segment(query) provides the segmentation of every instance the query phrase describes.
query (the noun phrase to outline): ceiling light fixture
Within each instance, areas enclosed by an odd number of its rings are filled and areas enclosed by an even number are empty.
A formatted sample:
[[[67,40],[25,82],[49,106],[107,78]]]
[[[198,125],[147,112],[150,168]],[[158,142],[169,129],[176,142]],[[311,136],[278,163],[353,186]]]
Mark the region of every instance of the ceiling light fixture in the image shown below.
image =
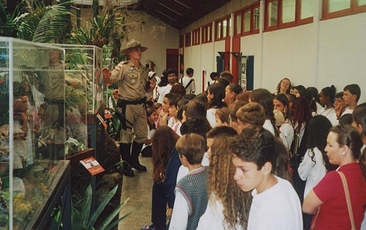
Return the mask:
[[[173,12],[180,16],[182,16],[182,14],[176,11],[165,5],[160,2],[158,2],[158,4]]]

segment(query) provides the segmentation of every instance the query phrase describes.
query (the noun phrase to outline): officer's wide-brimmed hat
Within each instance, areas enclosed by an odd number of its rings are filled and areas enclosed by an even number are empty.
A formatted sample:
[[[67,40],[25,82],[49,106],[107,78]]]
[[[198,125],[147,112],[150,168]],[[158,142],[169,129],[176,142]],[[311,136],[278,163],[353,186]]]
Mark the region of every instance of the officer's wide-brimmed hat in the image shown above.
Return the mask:
[[[127,54],[130,49],[137,48],[141,48],[141,52],[143,52],[147,50],[147,47],[141,46],[140,42],[139,42],[134,39],[130,40],[127,44],[126,49],[125,47],[122,51],[122,53]]]

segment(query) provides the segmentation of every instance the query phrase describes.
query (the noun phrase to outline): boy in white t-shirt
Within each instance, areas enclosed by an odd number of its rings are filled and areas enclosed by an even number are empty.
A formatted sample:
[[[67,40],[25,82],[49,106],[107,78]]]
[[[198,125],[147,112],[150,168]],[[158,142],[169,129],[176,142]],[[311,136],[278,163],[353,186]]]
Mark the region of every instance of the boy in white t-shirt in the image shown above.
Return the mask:
[[[249,214],[248,225],[248,230],[254,229],[269,230],[281,230],[285,229],[302,230],[303,226],[302,216],[300,200],[291,184],[287,181],[273,174],[275,167],[276,157],[274,145],[275,142],[274,137],[270,132],[261,127],[247,128],[232,142],[231,150],[234,155],[232,160],[236,169],[234,178],[240,188],[245,192],[252,191],[253,198]]]

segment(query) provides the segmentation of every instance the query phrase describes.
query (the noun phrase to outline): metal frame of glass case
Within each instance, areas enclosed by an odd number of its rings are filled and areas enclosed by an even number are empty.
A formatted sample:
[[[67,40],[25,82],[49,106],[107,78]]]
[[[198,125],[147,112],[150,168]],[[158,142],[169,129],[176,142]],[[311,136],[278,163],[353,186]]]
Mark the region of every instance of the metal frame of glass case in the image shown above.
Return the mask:
[[[31,221],[42,217],[36,216],[52,196],[57,191],[51,191],[59,182],[60,174],[68,175],[70,166],[64,166],[60,173],[60,162],[65,159],[66,143],[71,132],[65,116],[68,106],[65,95],[65,70],[64,66],[65,50],[61,48],[45,44],[34,43],[17,39],[5,37],[0,37],[0,129],[1,133],[0,140],[0,229],[23,229]]]
[[[71,78],[78,78],[78,81],[75,83],[79,85],[74,87],[85,90],[88,102],[85,106],[88,114],[95,114],[97,110],[100,105],[105,99],[105,87],[103,81],[102,71],[103,65],[103,49],[96,46],[90,45],[59,44],[55,44],[65,50],[66,74],[66,81],[70,82]]]

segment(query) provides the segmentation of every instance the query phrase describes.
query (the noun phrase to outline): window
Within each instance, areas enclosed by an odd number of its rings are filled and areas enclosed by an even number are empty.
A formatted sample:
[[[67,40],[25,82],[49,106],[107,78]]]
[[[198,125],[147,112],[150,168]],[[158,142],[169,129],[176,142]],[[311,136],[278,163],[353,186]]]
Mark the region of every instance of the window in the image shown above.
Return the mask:
[[[295,1],[293,0],[283,0],[282,15],[282,23],[294,22],[295,20],[295,9],[296,11],[295,5]]]
[[[235,22],[234,20],[235,26],[234,36],[243,35],[254,34],[259,32],[259,22],[260,18],[259,11],[260,13],[259,6],[259,2],[256,3],[239,11],[235,13]]]
[[[191,46],[191,32],[189,32],[185,34],[185,47],[187,47]]]
[[[271,30],[285,28],[313,22],[314,1],[304,0],[265,0],[265,19],[264,30]]]
[[[243,32],[245,33],[246,32],[250,32],[251,28],[251,12],[250,10],[246,10],[248,11],[244,12],[244,28]]]
[[[272,1],[268,3],[268,12],[267,23],[268,27],[276,26],[278,23],[278,1],[276,0],[277,1]]]
[[[260,15],[259,4],[255,6],[253,6],[253,19],[252,17],[253,23],[253,31],[255,32],[259,32],[260,19]]]
[[[219,20],[215,22],[215,40],[221,40],[226,38],[229,36],[230,26],[230,16],[227,16],[227,17],[220,19]]]
[[[322,18],[325,19],[339,17],[357,13],[364,12],[366,11],[366,0],[323,0]]]
[[[192,38],[193,42],[192,40],[192,45],[199,45],[200,43],[200,28],[198,28],[193,31],[192,32]]]
[[[242,14],[241,12],[236,14],[235,15],[235,25],[234,29],[235,27],[234,35],[238,35],[242,33]]]
[[[209,23],[209,24],[202,26],[202,43],[205,43],[212,42],[212,23]]]
[[[314,2],[314,1],[305,0],[301,0],[301,13],[300,18],[302,19],[311,18],[313,16]]]

